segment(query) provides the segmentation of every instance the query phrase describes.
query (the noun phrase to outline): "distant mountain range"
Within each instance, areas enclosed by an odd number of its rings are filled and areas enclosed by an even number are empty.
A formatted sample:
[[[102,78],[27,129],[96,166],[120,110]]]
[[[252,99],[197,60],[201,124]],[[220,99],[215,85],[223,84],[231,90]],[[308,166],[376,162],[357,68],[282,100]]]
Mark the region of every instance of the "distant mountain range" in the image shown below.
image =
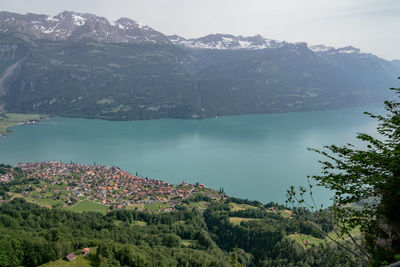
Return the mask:
[[[236,36],[223,34],[212,34],[200,38],[194,39],[186,39],[182,37],[176,35],[168,36],[169,40],[175,44],[184,48],[211,49],[255,49],[278,48],[282,47],[286,43],[273,40],[267,39],[259,35],[251,37]]]
[[[56,16],[39,15],[29,13],[25,15],[21,15],[7,12],[0,12],[0,31],[4,33],[14,33],[21,38],[57,41],[75,41],[89,39],[101,42],[112,43],[147,42],[170,43],[167,37],[149,27],[141,25],[134,21],[127,18],[121,18],[115,22],[111,23],[106,18],[97,16],[90,14],[84,14],[66,11]]]
[[[268,39],[259,35],[248,37],[220,34],[214,34],[195,39],[186,39],[176,35],[168,36],[125,17],[112,23],[103,17],[66,11],[56,16],[30,14],[23,15],[7,12],[0,12],[0,109],[14,112],[33,113],[46,113],[52,115],[126,120],[162,118],[200,118],[229,115],[313,110],[345,107],[383,101],[388,95],[387,88],[395,85],[395,79],[400,73],[400,61],[388,61],[350,46],[336,49],[322,45],[309,46],[305,43],[293,43]]]

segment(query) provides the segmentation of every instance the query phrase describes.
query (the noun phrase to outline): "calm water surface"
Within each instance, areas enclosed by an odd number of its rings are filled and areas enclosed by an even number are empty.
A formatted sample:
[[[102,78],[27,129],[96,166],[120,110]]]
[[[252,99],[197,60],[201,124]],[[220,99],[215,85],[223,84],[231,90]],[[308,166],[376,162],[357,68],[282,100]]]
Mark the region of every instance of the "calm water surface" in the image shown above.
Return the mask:
[[[238,116],[201,120],[162,120],[123,122],[97,120],[62,118],[54,118],[35,125],[23,125],[12,128],[14,133],[0,139],[0,162],[14,165],[20,162],[45,161],[56,160],[88,164],[114,165],[133,173],[174,183],[185,181],[192,183],[199,182],[216,189],[223,187],[229,195],[258,200],[264,202],[275,201],[283,204],[285,200],[285,191],[291,185],[305,185],[307,175],[318,174],[320,169],[318,162],[319,156],[312,152],[307,151],[307,147],[321,148],[323,145],[353,143],[357,132],[375,133],[376,121],[361,113],[366,110],[373,112],[382,112],[382,108],[374,106],[347,109],[311,112],[292,113],[265,115]],[[317,198],[319,203],[326,203],[330,195],[320,191]]]

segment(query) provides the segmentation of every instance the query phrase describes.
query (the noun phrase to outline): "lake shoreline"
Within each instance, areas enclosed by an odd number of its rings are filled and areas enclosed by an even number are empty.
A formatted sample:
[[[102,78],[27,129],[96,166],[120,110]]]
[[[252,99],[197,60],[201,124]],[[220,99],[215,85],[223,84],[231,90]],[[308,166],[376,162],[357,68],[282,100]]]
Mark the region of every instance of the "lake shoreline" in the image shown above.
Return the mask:
[[[0,113],[0,138],[7,136],[13,133],[13,132],[10,128],[21,125],[29,124],[38,124],[47,119],[56,118],[78,119],[93,120],[98,120],[114,122],[136,122],[153,121],[168,120],[191,121],[196,121],[211,120],[216,119],[241,117],[267,115],[290,114],[297,114],[313,112],[322,112],[329,111],[342,110],[365,107],[369,107],[374,106],[376,107],[381,106],[383,107],[383,103],[374,102],[374,103],[344,107],[322,109],[310,110],[288,111],[279,112],[263,113],[239,114],[221,115],[205,117],[191,118],[179,118],[167,117],[163,118],[141,119],[132,120],[116,119],[104,118],[100,117],[84,116],[65,116],[59,115],[37,114],[8,113],[4,114],[12,114],[22,116],[41,116],[37,119],[35,119],[16,121],[15,124],[9,125],[4,129],[2,129],[2,118]]]
[[[269,115],[284,114],[306,113],[311,112],[319,112],[341,110],[351,109],[356,108],[376,106],[384,106],[383,101],[372,101],[372,102],[360,104],[323,108],[313,108],[301,110],[287,110],[270,112],[256,113],[248,113],[226,114],[217,114],[195,117],[190,116],[180,117],[157,117],[151,118],[129,119],[108,117],[104,116],[78,115],[65,115],[59,114],[47,115],[52,117],[69,118],[85,119],[92,120],[99,120],[110,121],[125,122],[142,121],[165,120],[178,120],[189,121],[206,120],[211,119],[232,117],[249,116]]]
[[[0,114],[0,138],[4,137],[8,135],[12,134],[12,130],[10,128],[21,125],[32,125],[41,123],[43,120],[52,118],[50,116],[42,114],[30,114],[8,113],[3,113],[5,114]]]
[[[357,132],[374,133],[376,129],[376,121],[363,114],[364,110],[378,115],[384,112],[381,107],[364,107],[330,111],[259,115],[235,116],[204,120],[159,120],[137,121],[112,121],[54,117],[32,127],[25,125],[13,128],[13,134],[0,140],[0,162],[13,165],[23,162],[33,162],[58,160],[62,162],[74,162],[84,164],[93,163],[110,166],[118,166],[131,173],[137,172],[146,177],[152,177],[175,184],[185,181],[189,183],[200,181],[211,188],[223,188],[227,194],[243,198],[256,199],[266,203],[272,201],[283,203],[286,190],[290,185],[305,185],[307,175],[316,175],[320,173],[319,157],[306,149],[308,147],[321,148],[328,144],[358,143],[355,139]],[[326,196],[324,192],[321,203],[327,204]]]

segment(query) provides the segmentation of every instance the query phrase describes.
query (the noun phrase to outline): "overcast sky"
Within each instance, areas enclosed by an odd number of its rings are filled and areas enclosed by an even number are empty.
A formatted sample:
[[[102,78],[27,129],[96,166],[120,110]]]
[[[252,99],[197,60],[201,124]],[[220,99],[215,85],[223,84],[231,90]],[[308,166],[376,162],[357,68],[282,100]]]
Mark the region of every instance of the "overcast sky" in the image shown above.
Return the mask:
[[[166,34],[177,34],[187,38],[192,37],[198,37],[212,33],[227,33],[246,36],[260,34],[265,37],[293,42],[304,41],[310,44],[323,44],[338,47],[350,45],[360,48],[363,52],[372,53],[387,59],[400,59],[400,0],[0,0],[0,10],[15,12],[24,14],[28,12],[55,15],[65,10],[90,13],[106,17],[111,20],[115,20],[121,17],[128,17],[153,28]]]

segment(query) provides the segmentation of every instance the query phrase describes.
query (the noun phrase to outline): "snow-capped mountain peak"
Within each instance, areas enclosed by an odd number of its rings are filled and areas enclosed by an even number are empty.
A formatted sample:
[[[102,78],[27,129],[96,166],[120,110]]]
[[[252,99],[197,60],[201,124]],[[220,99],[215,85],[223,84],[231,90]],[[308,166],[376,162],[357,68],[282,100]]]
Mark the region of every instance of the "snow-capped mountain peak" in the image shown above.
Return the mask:
[[[226,34],[211,34],[206,36],[198,38],[186,39],[182,37],[176,35],[168,36],[171,42],[177,45],[185,48],[200,49],[216,49],[220,50],[227,49],[250,49],[254,50],[256,49],[277,48],[283,46],[285,42],[283,42],[267,39],[260,35],[256,35],[251,37],[237,36]]]
[[[124,17],[116,21],[115,24],[116,25],[122,30],[128,29],[131,28],[140,28],[138,23],[135,21],[128,18],[124,18]]]
[[[65,11],[55,16],[38,15],[30,13],[23,15],[6,12],[0,12],[0,32],[14,32],[17,34],[22,33],[24,38],[45,39],[57,41],[64,40],[68,40],[93,39],[98,41],[114,43],[135,42],[171,43],[162,33],[158,32],[147,26],[142,25],[128,18],[122,18],[111,24],[106,18],[86,13],[80,13]]]
[[[314,52],[317,53],[340,54],[361,54],[361,53],[360,49],[350,46],[343,47],[341,48],[337,48],[337,49],[333,47],[327,46],[320,44],[321,45],[316,45],[308,47]]]
[[[227,34],[211,34],[198,38],[193,38],[187,39],[177,35],[166,36],[148,26],[143,25],[129,18],[121,18],[114,22],[110,22],[105,18],[93,14],[65,11],[55,16],[41,15],[29,13],[23,15],[7,12],[0,12],[0,33],[12,33],[23,39],[38,40],[42,39],[56,41],[76,41],[88,39],[108,43],[137,43],[146,42],[151,43],[170,44],[172,43],[183,48],[196,49],[237,50],[255,50],[270,49],[286,47],[291,51],[298,53],[302,51],[313,51],[314,53],[335,54],[345,54],[349,55],[358,54],[362,54],[359,49],[349,46],[336,49],[333,47],[322,45],[317,45],[309,46],[305,43],[291,43],[266,38],[260,35],[248,36],[238,36]]]

